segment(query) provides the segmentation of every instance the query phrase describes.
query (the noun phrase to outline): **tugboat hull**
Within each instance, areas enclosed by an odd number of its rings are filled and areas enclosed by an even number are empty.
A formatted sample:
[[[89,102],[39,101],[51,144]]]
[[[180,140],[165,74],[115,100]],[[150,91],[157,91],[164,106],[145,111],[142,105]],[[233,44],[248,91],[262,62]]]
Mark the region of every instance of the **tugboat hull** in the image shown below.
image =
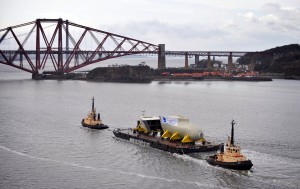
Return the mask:
[[[253,165],[251,161],[251,160],[236,162],[221,162],[216,160],[215,157],[216,156],[210,156],[206,158],[206,161],[210,164],[216,166],[218,166],[229,169],[242,170],[250,170]]]
[[[113,131],[113,134],[118,138],[124,139],[137,144],[144,146],[155,148],[172,153],[184,154],[211,151],[215,151],[219,148],[220,144],[209,144],[211,143],[200,145],[195,145],[178,143],[169,141],[170,140],[165,140],[159,137],[146,136],[146,135],[135,133],[130,129],[126,129],[120,130],[122,129],[117,129]]]
[[[85,124],[83,121],[81,122],[83,127],[87,127],[93,129],[102,130],[100,129],[105,129],[110,128],[108,126],[104,124],[93,125]]]

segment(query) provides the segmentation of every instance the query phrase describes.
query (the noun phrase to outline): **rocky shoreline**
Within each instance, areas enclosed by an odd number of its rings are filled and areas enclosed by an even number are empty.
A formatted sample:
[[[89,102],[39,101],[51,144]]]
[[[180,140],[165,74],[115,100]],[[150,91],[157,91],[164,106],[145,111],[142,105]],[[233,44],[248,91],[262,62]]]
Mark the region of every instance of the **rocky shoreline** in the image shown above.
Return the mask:
[[[131,83],[150,83],[153,81],[191,81],[272,81],[272,79],[279,79],[300,80],[300,77],[296,76],[287,76],[278,74],[274,74],[270,73],[253,77],[222,76],[218,75],[209,74],[205,76],[196,76],[198,77],[184,75],[179,77],[174,74],[165,75],[161,74],[164,72],[154,69],[152,69],[148,66],[120,66],[118,67],[99,67],[87,72],[79,72],[64,74],[59,74],[55,72],[48,72],[41,74],[33,74],[31,79],[40,80],[82,80],[100,82],[108,82]],[[194,71],[192,70],[184,70],[187,71]]]

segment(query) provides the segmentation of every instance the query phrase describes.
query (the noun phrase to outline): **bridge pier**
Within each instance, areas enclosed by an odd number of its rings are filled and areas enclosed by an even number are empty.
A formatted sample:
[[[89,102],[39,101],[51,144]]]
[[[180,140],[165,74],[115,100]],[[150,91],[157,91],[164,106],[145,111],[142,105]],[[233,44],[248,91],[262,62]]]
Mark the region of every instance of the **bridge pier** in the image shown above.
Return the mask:
[[[159,44],[158,47],[159,45],[158,58],[158,70],[164,69],[166,68],[166,64],[165,49],[165,44]]]
[[[197,65],[199,62],[199,55],[195,55],[195,64]]]
[[[188,61],[188,53],[186,51],[185,56],[185,69],[188,69],[189,68]]]
[[[232,52],[230,52],[230,55],[228,57],[228,69],[229,71],[233,71],[234,69],[233,60],[232,56]]]
[[[212,64],[210,54],[210,52],[208,52],[207,66],[207,70],[212,70]]]

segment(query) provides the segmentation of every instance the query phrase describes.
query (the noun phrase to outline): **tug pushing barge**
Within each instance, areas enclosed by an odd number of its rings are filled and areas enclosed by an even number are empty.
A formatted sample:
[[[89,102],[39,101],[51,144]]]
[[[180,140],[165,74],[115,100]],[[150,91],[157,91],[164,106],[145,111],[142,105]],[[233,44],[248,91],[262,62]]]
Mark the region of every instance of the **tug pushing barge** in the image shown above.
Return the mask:
[[[189,122],[189,120],[181,116],[170,116],[166,117],[150,116],[140,116],[140,119],[138,120],[136,128],[124,129],[116,129],[112,132],[116,137],[130,141],[130,142],[149,147],[155,148],[172,153],[184,154],[191,153],[210,151],[215,151],[219,148],[220,144],[214,144],[205,140],[204,137],[203,131],[194,125]]]

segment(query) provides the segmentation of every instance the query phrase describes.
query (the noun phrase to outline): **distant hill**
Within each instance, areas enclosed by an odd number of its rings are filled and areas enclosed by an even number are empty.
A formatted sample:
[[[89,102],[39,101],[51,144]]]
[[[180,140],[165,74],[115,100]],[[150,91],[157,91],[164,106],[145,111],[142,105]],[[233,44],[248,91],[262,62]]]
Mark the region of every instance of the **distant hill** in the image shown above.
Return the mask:
[[[300,76],[300,45],[298,44],[289,44],[291,45],[280,46],[282,47],[277,47],[263,51],[267,53],[263,55],[258,55],[254,57],[255,67],[254,65],[254,70],[257,71],[264,73],[274,73],[283,74],[287,76]],[[251,63],[252,58],[253,58],[251,54],[248,53],[236,61],[240,64],[247,65]],[[275,53],[275,60],[273,57],[273,53]]]

